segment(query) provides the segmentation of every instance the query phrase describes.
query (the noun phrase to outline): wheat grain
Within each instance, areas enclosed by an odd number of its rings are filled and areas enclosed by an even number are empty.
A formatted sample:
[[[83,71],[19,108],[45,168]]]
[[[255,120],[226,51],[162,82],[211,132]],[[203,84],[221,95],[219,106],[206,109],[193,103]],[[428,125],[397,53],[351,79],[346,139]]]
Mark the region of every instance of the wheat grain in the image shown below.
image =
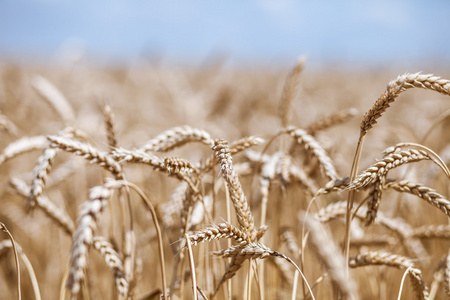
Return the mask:
[[[194,168],[192,167],[191,163],[186,160],[182,158],[176,157],[165,157],[164,160],[163,165],[166,171],[171,175],[173,175],[183,173],[190,173],[194,172]]]

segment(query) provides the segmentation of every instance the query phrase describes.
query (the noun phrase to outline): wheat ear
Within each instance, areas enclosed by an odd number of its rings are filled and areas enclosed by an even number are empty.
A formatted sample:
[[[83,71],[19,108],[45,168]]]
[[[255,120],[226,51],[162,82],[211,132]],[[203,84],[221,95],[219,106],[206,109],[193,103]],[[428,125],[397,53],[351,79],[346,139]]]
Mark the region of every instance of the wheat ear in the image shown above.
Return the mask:
[[[67,234],[71,235],[75,229],[74,223],[67,213],[63,210],[58,207],[46,197],[43,194],[35,199],[36,201],[36,206],[41,209],[48,217],[56,222]],[[30,194],[30,187],[21,179],[13,176],[10,180],[10,185],[15,189],[17,193],[27,198]]]
[[[199,129],[193,128],[189,126],[184,126],[182,127],[175,127],[165,131],[153,139],[152,139],[139,149],[139,150],[147,152],[166,152],[178,147],[180,147],[188,143],[195,142],[199,142],[211,147],[214,145],[214,142],[206,131]]]
[[[408,150],[403,150],[399,152],[393,152],[388,154],[382,159],[371,166],[362,173],[352,182],[348,186],[349,189],[357,189],[372,184],[370,195],[367,202],[368,209],[366,219],[366,224],[369,225],[375,220],[377,214],[386,177],[390,170],[399,166],[409,163],[424,160],[432,160],[428,152],[423,150],[410,149]]]
[[[333,180],[339,177],[337,174],[336,170],[331,159],[326,152],[314,138],[304,130],[302,129],[289,128],[287,131],[296,141],[299,144],[304,146],[306,150],[310,152],[312,155],[318,159],[321,169],[330,180]]]
[[[317,132],[334,126],[342,123],[346,121],[355,116],[358,112],[359,111],[355,108],[349,108],[327,116],[313,123],[305,128],[305,129],[309,134],[314,136]]]
[[[31,151],[45,148],[48,146],[48,142],[45,136],[36,136],[32,137],[24,137],[17,140],[9,144],[3,151],[0,156],[0,165],[9,160],[21,154]]]
[[[53,162],[54,158],[56,155],[57,150],[53,148],[46,148],[43,153],[38,159],[36,167],[34,168],[33,173],[30,191],[28,198],[28,203],[29,207],[34,207],[36,204],[36,199],[41,196],[46,183],[47,177],[51,169]]]
[[[416,228],[415,227],[411,233],[411,236],[414,237],[422,239],[429,239],[433,238],[448,239],[450,238],[450,225],[426,225]]]
[[[296,260],[301,254],[301,252],[296,240],[293,232],[291,228],[284,227],[281,231],[281,242],[285,244],[288,250],[293,256]]]
[[[235,141],[229,145],[230,153],[232,155],[234,155],[246,150],[250,148],[251,147],[259,145],[263,143],[264,143],[264,139],[254,136],[248,136],[250,137],[245,137],[236,141]],[[214,156],[208,159],[198,168],[201,169],[202,173],[206,173],[210,171],[218,162],[216,161]]]
[[[75,114],[71,106],[67,100],[64,96],[55,86],[42,76],[36,76],[32,81],[32,86],[39,94],[43,99],[47,101],[58,114],[62,120],[66,123],[73,123],[75,120]]]
[[[231,224],[225,222],[223,223],[215,224],[207,228],[197,231],[193,232],[188,235],[188,240],[192,245],[196,245],[199,243],[224,238],[228,238],[232,239],[237,243],[241,244],[245,244],[249,242],[248,236],[243,232]]]
[[[407,73],[390,82],[387,87],[386,91],[379,97],[368,112],[364,116],[360,126],[360,135],[357,144],[350,174],[350,181],[353,182],[358,174],[358,169],[363,147],[366,134],[376,123],[378,118],[380,118],[384,112],[399,95],[399,94],[407,89],[415,87],[434,90],[447,95],[450,95],[450,81],[438,77],[433,75],[423,75],[419,73],[413,74],[409,74]],[[346,219],[346,227],[344,239],[344,255],[348,261],[349,252],[350,238],[351,216],[355,194],[355,190],[351,190],[348,197]]]
[[[61,136],[48,136],[47,138],[50,142],[51,147],[61,149],[64,151],[69,152],[82,157],[89,161],[89,162],[98,164],[104,168],[109,171],[118,179],[122,179],[122,168],[108,153],[102,152],[87,143],[83,143],[76,140]]]
[[[408,163],[415,162],[423,160],[431,160],[431,158],[426,151],[420,150],[411,149],[409,150],[402,150],[404,151],[390,153],[372,165],[360,174],[354,181],[349,184],[348,189],[356,189],[364,187],[377,181],[381,178],[386,177],[387,173],[392,169]]]
[[[89,200],[84,202],[80,207],[80,211],[76,230],[73,236],[73,244],[71,252],[70,269],[67,284],[73,296],[79,293],[81,287],[81,283],[84,279],[84,272],[87,262],[87,257],[89,249],[92,244],[98,221],[102,212],[106,207],[111,196],[111,191],[108,187],[102,186],[96,186],[90,190]]]
[[[361,135],[365,135],[369,129],[371,129],[376,123],[377,119],[381,117],[382,115],[392,102],[394,102],[401,92],[411,88],[420,88],[433,90],[446,95],[450,95],[450,81],[431,74],[423,74],[417,73],[413,74],[407,73],[397,77],[397,78],[389,83],[385,92],[378,98],[369,111],[365,114],[360,126],[361,130]]]
[[[233,142],[229,145],[230,151],[231,154],[234,155],[255,146],[263,144],[265,141],[263,138],[255,136],[248,136]]]
[[[370,265],[384,265],[401,269],[408,270],[409,275],[412,280],[414,288],[419,299],[423,299],[425,300],[429,298],[428,289],[422,277],[422,273],[420,269],[416,268],[412,260],[406,257],[389,253],[384,251],[373,251],[357,255],[350,258],[349,262],[349,266],[353,268]]]
[[[395,182],[390,182],[385,185],[385,188],[392,188],[397,191],[411,194],[415,195],[441,210],[445,214],[450,217],[450,202],[442,195],[438,193],[433,189],[425,186],[421,184],[415,183],[407,180],[403,180],[399,182],[393,181]]]
[[[445,292],[448,298],[449,296],[450,298],[450,250],[446,257],[445,262],[444,280]]]
[[[105,261],[108,266],[113,272],[117,289],[120,294],[125,297],[128,295],[129,284],[125,277],[124,272],[123,264],[118,253],[114,249],[111,243],[110,243],[103,237],[97,236],[93,238],[93,245],[94,249],[98,250],[105,260]]]
[[[0,129],[5,131],[11,135],[17,137],[19,131],[16,125],[6,116],[0,112]]]
[[[228,142],[224,140],[215,140],[215,144],[213,148],[216,152],[216,156],[221,165],[221,173],[227,183],[228,190],[238,218],[238,221],[243,230],[243,232],[249,236],[251,241],[255,240],[256,231],[254,225],[254,219],[244,193],[236,171],[234,170]]]
[[[289,123],[291,108],[291,104],[293,100],[296,96],[299,83],[300,76],[305,64],[306,58],[302,56],[287,77],[281,97],[279,108],[279,114],[283,128],[285,128]]]
[[[106,104],[103,109],[104,120],[105,124],[107,139],[110,150],[114,150],[113,149],[118,147],[117,135],[116,134],[114,123],[114,115],[110,106]]]
[[[213,252],[214,255],[224,258],[231,258],[231,261],[226,272],[225,272],[214,293],[215,295],[223,283],[227,280],[233,277],[236,273],[242,266],[243,263],[247,260],[258,259],[262,259],[270,257],[278,257],[282,258],[286,260],[294,266],[301,274],[307,285],[313,299],[314,297],[312,291],[303,274],[296,264],[288,257],[280,252],[274,251],[269,248],[261,243],[249,243],[242,245],[232,246],[226,249],[221,250]]]

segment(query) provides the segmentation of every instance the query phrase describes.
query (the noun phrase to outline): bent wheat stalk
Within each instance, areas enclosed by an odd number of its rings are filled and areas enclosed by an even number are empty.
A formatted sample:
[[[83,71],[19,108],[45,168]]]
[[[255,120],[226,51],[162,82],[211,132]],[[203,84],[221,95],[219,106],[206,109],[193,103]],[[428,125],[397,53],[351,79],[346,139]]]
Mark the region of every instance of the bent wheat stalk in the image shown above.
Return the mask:
[[[11,242],[14,253],[16,269],[17,271],[17,287],[18,299],[21,300],[21,280],[19,263],[18,254],[18,250],[15,243],[14,239],[12,235],[5,225],[1,222],[0,223],[0,230],[1,230],[7,234]]]

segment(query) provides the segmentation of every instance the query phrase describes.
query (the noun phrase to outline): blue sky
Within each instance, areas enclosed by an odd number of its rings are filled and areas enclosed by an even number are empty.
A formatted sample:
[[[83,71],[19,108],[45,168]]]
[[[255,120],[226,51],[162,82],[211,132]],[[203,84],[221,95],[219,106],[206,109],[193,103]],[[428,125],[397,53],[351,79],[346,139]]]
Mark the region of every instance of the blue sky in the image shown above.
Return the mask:
[[[305,54],[313,65],[322,66],[331,62],[351,66],[368,66],[387,65],[394,62],[407,65],[439,60],[448,66],[450,62],[450,1],[418,1],[410,0],[352,1],[250,0],[206,1],[102,0],[93,1],[45,0],[0,0],[0,59],[16,58],[53,60],[66,49],[75,46],[85,51],[91,58],[106,61],[130,61],[145,55],[162,56],[165,61],[185,61],[198,62],[217,53],[236,63],[292,64],[300,55]]]

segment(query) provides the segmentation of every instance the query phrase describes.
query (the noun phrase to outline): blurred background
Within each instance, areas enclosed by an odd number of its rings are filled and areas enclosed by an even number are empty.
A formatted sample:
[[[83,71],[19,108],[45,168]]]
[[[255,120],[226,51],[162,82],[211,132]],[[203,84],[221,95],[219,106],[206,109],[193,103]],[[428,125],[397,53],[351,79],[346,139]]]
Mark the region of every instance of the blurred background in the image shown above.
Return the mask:
[[[365,69],[396,68],[411,71],[427,70],[448,66],[450,62],[450,0],[421,1],[400,0],[396,1],[302,1],[290,0],[206,1],[100,0],[96,1],[40,0],[22,1],[0,1],[0,61],[51,63],[81,59],[102,64],[128,64],[145,60],[157,61],[161,63],[180,63],[198,65],[213,60],[222,59],[229,65],[263,65],[273,67],[291,66],[301,54],[308,57],[308,67],[324,69],[331,68]]]

